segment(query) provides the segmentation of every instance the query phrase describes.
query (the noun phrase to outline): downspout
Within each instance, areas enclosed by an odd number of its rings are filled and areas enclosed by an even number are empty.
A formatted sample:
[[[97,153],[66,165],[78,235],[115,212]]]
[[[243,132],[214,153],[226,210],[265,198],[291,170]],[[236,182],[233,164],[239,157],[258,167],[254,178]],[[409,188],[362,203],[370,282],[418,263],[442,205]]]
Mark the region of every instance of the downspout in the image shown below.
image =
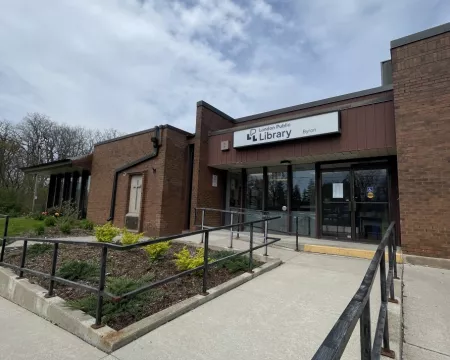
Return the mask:
[[[158,156],[160,144],[160,127],[156,125],[155,130],[155,136],[151,138],[153,145],[153,149],[152,153],[134,161],[127,164],[115,170],[113,185],[111,199],[110,209],[110,213],[109,217],[106,221],[113,221],[115,213],[115,205],[117,189],[118,177],[120,173],[130,168],[150,160]]]

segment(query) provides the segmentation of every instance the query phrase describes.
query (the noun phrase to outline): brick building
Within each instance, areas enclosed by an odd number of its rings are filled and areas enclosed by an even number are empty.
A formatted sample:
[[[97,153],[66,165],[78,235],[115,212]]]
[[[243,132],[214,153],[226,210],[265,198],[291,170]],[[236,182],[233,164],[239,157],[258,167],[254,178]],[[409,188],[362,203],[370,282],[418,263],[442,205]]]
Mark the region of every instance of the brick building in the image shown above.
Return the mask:
[[[322,100],[235,119],[202,101],[197,103],[196,125],[194,134],[166,125],[96,144],[93,153],[83,158],[68,159],[27,169],[24,171],[50,175],[49,208],[63,200],[74,200],[83,211],[87,207],[87,217],[97,223],[112,221],[117,225],[154,235],[176,234],[195,227],[197,208],[223,209],[240,212],[239,219],[254,219],[263,213],[281,215],[280,219],[271,224],[271,231],[291,233],[295,230],[295,217],[300,217],[300,231],[306,236],[354,241],[379,241],[391,220],[399,222],[398,238],[405,253],[450,258],[450,96],[450,22],[391,42],[391,59],[381,64],[382,86]],[[211,226],[228,222],[231,218],[209,211],[206,219]]]

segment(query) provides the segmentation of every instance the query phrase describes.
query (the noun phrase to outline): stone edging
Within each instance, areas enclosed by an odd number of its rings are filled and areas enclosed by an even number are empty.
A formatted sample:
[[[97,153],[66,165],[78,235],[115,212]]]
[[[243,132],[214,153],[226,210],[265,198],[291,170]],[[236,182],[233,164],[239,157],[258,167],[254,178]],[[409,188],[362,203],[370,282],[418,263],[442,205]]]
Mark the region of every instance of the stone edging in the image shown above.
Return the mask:
[[[105,352],[110,353],[166,323],[227,292],[260,275],[277,267],[281,264],[281,260],[254,254],[256,260],[266,262],[262,266],[254,269],[252,273],[245,273],[213,288],[209,289],[208,295],[197,295],[180,302],[170,307],[117,331],[107,326],[97,329],[90,327],[95,323],[95,319],[82,311],[68,308],[65,301],[59,297],[45,298],[47,290],[36,284],[31,284],[26,278],[18,279],[15,273],[8,269],[0,267],[0,295],[14,303],[38,315],[77,336],[86,342]],[[218,247],[210,246],[211,250]]]

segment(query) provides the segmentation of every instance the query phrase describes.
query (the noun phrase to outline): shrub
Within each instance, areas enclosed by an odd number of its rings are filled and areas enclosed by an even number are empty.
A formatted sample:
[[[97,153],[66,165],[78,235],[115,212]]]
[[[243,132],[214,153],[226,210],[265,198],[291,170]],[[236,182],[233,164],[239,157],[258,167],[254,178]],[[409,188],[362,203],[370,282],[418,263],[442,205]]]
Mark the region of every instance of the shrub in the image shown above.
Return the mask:
[[[183,271],[196,268],[197,267],[203,265],[204,261],[204,248],[198,248],[193,256],[185,246],[180,252],[174,254],[175,259],[176,258],[175,262],[176,266],[179,271]]]
[[[44,225],[48,227],[52,227],[55,226],[56,222],[56,218],[53,216],[49,216],[44,219]]]
[[[94,227],[95,231],[95,236],[97,240],[97,241],[111,243],[114,237],[120,234],[120,229],[112,225],[111,222],[107,222],[107,223],[101,226],[96,226]]]
[[[150,290],[137,295],[127,300],[123,300],[118,302],[114,302],[109,299],[104,299],[103,306],[103,313],[102,322],[106,323],[115,318],[125,315],[130,316],[137,320],[142,316],[142,307],[150,302],[154,301],[161,295],[161,290]],[[125,293],[136,289],[144,284],[149,282],[153,279],[153,275],[147,275],[139,280],[135,280],[125,277],[113,278],[107,279],[106,290],[115,295],[121,295]],[[81,310],[95,317],[97,304],[97,299],[95,295],[89,295],[89,296],[76,300],[69,300],[68,305],[73,308]]]
[[[99,267],[92,263],[84,261],[72,260],[63,263],[58,271],[58,276],[72,281],[81,280],[97,280],[99,276]]]
[[[41,212],[34,212],[36,213],[31,213],[30,216],[32,219],[41,221],[44,220],[45,216],[46,216],[45,213]]]
[[[35,231],[35,235],[39,236],[44,234],[45,232],[45,226],[43,224],[40,224],[36,225],[34,229]]]
[[[170,248],[172,244],[168,241],[164,241],[166,242],[162,242],[145,246],[144,249],[148,255],[151,261],[154,261],[159,259],[165,255]]]
[[[68,222],[64,222],[58,225],[58,229],[63,233],[66,234],[70,234],[72,229],[72,225]]]
[[[36,244],[32,245],[27,248],[27,257],[34,257],[42,254],[53,249],[53,247],[51,244],[45,243],[43,244]]]
[[[227,260],[217,265],[217,268],[225,268],[230,273],[235,273],[241,271],[248,271],[249,267],[249,258],[244,256],[238,256]],[[219,251],[214,254],[214,259],[220,259],[234,254],[234,252],[225,250],[223,251]],[[252,269],[260,265],[257,261],[253,260]]]
[[[130,232],[126,229],[124,229],[122,230],[122,234],[121,243],[124,245],[129,245],[137,243],[143,236],[145,234],[141,233],[134,233]]]
[[[94,228],[94,223],[92,221],[85,219],[84,219],[79,222],[79,224],[80,228],[86,230],[93,230]]]

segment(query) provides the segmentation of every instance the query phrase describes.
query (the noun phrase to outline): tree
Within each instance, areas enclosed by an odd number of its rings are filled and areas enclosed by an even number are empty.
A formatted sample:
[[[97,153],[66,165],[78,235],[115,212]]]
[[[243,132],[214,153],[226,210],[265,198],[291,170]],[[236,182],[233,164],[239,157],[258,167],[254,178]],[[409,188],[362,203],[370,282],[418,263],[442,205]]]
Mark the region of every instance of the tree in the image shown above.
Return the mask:
[[[5,120],[0,120],[0,213],[11,212],[21,212],[26,206],[26,199],[32,198],[35,183],[35,179],[31,177],[25,177],[20,168],[77,156],[88,154],[92,151],[95,143],[122,135],[117,130],[107,129],[102,131],[89,129],[83,127],[60,124],[50,119],[47,115],[38,113],[28,113],[18,125]],[[38,193],[42,193],[46,186],[47,178],[36,178]]]

